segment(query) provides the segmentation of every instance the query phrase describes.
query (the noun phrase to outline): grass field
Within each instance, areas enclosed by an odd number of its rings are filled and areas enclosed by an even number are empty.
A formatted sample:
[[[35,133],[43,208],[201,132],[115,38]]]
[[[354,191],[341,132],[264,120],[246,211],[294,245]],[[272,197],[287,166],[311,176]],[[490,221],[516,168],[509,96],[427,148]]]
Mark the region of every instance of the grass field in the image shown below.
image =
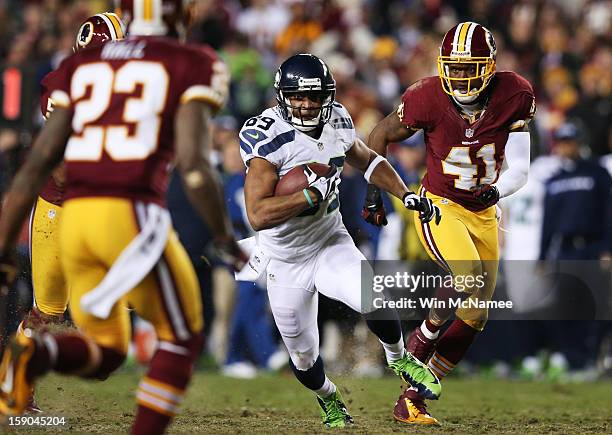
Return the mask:
[[[394,422],[391,416],[392,407],[401,390],[401,382],[392,376],[378,379],[335,378],[357,423],[349,433],[379,434],[408,431],[415,433],[574,433],[612,433],[612,382],[564,385],[512,381],[452,379],[445,381],[443,398],[430,406],[431,412],[444,424],[438,428],[418,428]],[[181,415],[171,428],[171,433],[312,433],[326,430],[320,424],[317,405],[312,395],[298,384],[290,374],[264,376],[248,381],[230,379],[214,374],[198,374],[193,383]],[[120,433],[129,430],[134,412],[133,394],[140,375],[134,371],[124,371],[103,382],[88,382],[55,376],[46,377],[39,385],[39,403],[46,411],[45,415],[65,416],[68,423],[62,430],[83,433]],[[58,428],[36,431],[19,429],[18,432],[56,433]]]

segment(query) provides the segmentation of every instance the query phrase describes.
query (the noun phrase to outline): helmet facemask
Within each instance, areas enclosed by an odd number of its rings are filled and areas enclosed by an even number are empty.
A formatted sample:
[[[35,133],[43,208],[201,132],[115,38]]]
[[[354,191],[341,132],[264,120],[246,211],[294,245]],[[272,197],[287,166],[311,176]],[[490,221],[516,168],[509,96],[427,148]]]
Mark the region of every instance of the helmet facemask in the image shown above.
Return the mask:
[[[487,87],[493,76],[496,68],[494,59],[486,57],[472,57],[466,58],[446,56],[438,56],[438,73],[441,79],[443,88],[445,92],[453,97],[460,103],[468,104],[474,101],[479,95]],[[450,72],[451,66],[457,64],[474,66],[475,74],[464,77],[452,77]],[[466,84],[465,90],[459,89],[457,85],[462,82]]]

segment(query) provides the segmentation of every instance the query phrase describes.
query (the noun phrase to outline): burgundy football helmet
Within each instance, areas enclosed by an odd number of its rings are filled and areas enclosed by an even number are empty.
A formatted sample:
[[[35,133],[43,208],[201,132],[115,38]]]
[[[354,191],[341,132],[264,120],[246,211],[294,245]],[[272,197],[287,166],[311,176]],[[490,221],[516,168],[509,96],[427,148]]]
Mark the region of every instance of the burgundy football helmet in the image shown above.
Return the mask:
[[[108,41],[122,40],[125,36],[125,27],[122,21],[115,13],[106,12],[91,16],[84,21],[77,32],[75,44],[73,48],[75,52],[86,47],[92,47],[100,45]]]
[[[181,35],[188,23],[189,9],[194,0],[115,0],[116,8],[117,12],[128,25],[130,35],[146,35],[169,36],[177,37]]]
[[[479,24],[472,22],[462,22],[451,29],[446,33],[443,39],[437,63],[438,67],[438,72],[444,91],[455,98],[459,103],[469,103],[475,100],[480,93],[486,88],[495,74],[496,66],[496,45],[492,33],[486,28]],[[449,67],[453,64],[469,64],[474,66],[475,74],[459,78],[451,77]],[[459,81],[467,82],[467,86],[462,90],[458,89],[456,85]]]

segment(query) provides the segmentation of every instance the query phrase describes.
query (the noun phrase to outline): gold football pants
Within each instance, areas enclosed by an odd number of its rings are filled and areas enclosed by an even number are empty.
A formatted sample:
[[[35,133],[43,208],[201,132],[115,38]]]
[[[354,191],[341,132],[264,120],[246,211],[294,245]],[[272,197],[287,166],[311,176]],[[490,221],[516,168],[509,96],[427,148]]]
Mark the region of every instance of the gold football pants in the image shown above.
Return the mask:
[[[68,288],[61,269],[59,241],[60,220],[62,212],[62,207],[51,203],[39,197],[32,212],[30,223],[30,255],[35,304],[38,310],[45,314],[58,316],[63,314],[67,307],[69,296]]]
[[[64,205],[60,238],[61,258],[64,274],[71,290],[70,300],[71,312],[75,324],[86,334],[90,336],[100,345],[126,353],[130,337],[129,309],[134,309],[139,316],[153,324],[160,341],[171,341],[187,340],[202,329],[202,311],[199,285],[192,264],[174,232],[171,228],[163,255],[150,273],[133,289],[124,295],[114,306],[108,318],[100,319],[81,309],[80,298],[99,284],[123,250],[137,235],[143,222],[136,209],[138,202],[120,198],[101,197],[97,198],[79,198],[68,200]]]
[[[469,282],[477,282],[476,277],[480,276],[480,282],[484,282],[484,285],[465,286],[461,288],[480,301],[487,301],[491,300],[495,287],[499,260],[498,227],[494,206],[478,212],[471,211],[448,199],[427,192],[424,194],[434,202],[441,210],[442,218],[438,226],[433,221],[426,224],[421,223],[418,217],[418,212],[414,214],[415,224],[421,242],[432,259],[445,269],[451,272],[454,278],[461,277],[465,281],[465,277],[473,276],[474,280]],[[482,330],[486,323],[489,311],[485,308],[465,308],[461,307],[456,310],[456,316],[475,329]],[[423,195],[423,187],[420,194]]]

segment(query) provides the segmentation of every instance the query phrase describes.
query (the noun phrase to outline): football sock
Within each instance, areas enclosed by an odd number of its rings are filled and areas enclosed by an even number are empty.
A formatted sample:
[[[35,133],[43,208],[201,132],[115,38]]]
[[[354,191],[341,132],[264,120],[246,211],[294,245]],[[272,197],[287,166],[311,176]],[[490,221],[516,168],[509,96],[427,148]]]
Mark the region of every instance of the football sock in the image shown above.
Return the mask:
[[[455,319],[444,333],[440,339],[437,346],[436,351],[429,361],[428,365],[440,380],[448,375],[460,360],[464,357],[479,331],[471,327],[459,319]]]
[[[327,378],[324,371],[324,365],[320,356],[318,356],[313,366],[307,370],[299,370],[290,358],[289,364],[294,374],[300,383],[301,383],[306,387],[314,391],[317,391],[323,388]]]
[[[402,339],[401,324],[396,310],[390,309],[379,309],[371,313],[365,315],[367,325],[370,330],[378,337],[381,342],[388,344],[395,345],[398,341]]]
[[[322,398],[324,398],[328,397],[334,393],[335,393],[336,389],[336,385],[330,380],[325,375],[325,380],[323,386],[319,389],[315,390],[315,393]]]
[[[400,335],[400,340],[394,344],[389,344],[382,342],[384,341],[379,340],[381,343],[385,352],[387,364],[398,360],[404,357],[405,353],[404,342],[403,344],[403,339]]]
[[[427,320],[424,320],[420,327],[422,332],[425,336],[426,337],[431,340],[434,340],[438,338],[440,329],[442,325],[436,325],[432,323],[429,319],[425,319]]]
[[[34,354],[28,367],[28,378],[32,379],[41,375],[52,369],[58,373],[69,374],[87,378],[104,379],[123,363],[125,355],[115,350],[97,345],[93,340],[79,333],[64,334],[55,336],[49,333],[43,333],[37,338]]]
[[[160,342],[159,347],[150,361],[148,371],[140,383],[137,392],[137,412],[134,424],[132,428],[132,434],[142,435],[147,434],[162,434],[172,419],[178,412],[178,408],[183,400],[187,386],[191,378],[195,360],[200,353],[203,342],[202,336],[198,336],[183,342]]]

